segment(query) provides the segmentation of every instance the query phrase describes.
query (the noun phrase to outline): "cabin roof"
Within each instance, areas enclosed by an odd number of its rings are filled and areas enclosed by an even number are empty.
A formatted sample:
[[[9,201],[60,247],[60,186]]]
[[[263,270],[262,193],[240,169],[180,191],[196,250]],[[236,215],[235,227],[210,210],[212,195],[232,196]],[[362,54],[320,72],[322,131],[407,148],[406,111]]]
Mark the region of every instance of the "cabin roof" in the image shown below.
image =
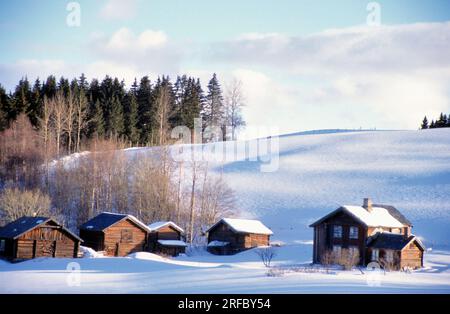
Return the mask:
[[[346,212],[359,221],[363,224],[369,227],[377,227],[400,228],[411,224],[398,210],[391,206],[385,205],[372,205],[372,211],[370,212],[362,206],[345,205],[340,207],[334,211],[326,215],[309,226],[313,227],[321,223],[327,219],[342,211]]]
[[[151,231],[156,231],[166,226],[170,226],[182,233],[184,233],[184,232],[183,228],[182,228],[173,222],[171,221],[159,221],[148,225],[148,227],[150,230]]]
[[[158,240],[158,242],[160,245],[167,246],[184,247],[188,246],[187,245],[184,241],[180,240]]]
[[[150,229],[142,222],[132,215],[126,214],[121,214],[106,212],[104,212],[94,217],[80,226],[80,229],[91,231],[102,231],[119,222],[125,219],[129,219],[139,227],[145,231],[150,232]]]
[[[412,223],[397,209],[394,206],[381,204],[373,204],[374,207],[384,208],[395,218],[403,224],[408,226],[412,226]]]
[[[270,229],[265,226],[261,221],[257,220],[243,219],[227,218],[223,218],[217,222],[209,228],[206,232],[208,232],[218,225],[218,224],[223,223],[227,224],[232,230],[238,233],[247,233],[258,234],[271,235],[274,233]]]
[[[24,216],[6,225],[0,229],[0,238],[16,239],[23,234],[36,228],[39,226],[51,221],[62,228],[66,232],[74,238],[82,242],[82,239],[60,224],[51,218],[45,217],[34,217]]]
[[[382,249],[401,250],[411,243],[411,242],[416,241],[421,249],[425,251],[425,247],[419,239],[414,235],[406,237],[402,234],[398,234],[386,232],[379,232],[370,238],[367,246],[371,248]]]

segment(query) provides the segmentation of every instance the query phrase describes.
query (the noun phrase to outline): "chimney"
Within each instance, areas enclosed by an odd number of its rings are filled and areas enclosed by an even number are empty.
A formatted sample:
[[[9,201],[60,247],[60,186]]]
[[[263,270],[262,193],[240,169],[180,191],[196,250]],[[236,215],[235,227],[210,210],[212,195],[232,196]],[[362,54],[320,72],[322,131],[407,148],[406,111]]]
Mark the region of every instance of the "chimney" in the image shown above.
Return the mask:
[[[363,206],[368,212],[372,212],[372,200],[369,198],[364,198],[364,201]]]

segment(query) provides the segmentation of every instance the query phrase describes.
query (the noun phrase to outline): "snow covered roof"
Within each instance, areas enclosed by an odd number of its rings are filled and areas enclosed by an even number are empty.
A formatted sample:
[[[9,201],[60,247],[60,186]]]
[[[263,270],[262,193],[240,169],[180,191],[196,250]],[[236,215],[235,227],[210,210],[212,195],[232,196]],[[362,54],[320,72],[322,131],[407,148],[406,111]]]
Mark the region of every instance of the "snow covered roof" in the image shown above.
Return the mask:
[[[210,247],[223,247],[228,245],[229,243],[230,242],[226,242],[214,240],[214,241],[209,242],[207,246]]]
[[[166,226],[170,226],[182,233],[184,233],[184,230],[173,222],[171,221],[159,221],[148,225],[148,227],[151,231],[155,231],[161,228]]]
[[[402,234],[398,234],[387,232],[380,232],[373,236],[369,240],[368,247],[380,249],[402,250],[404,248],[412,242],[415,241],[422,250],[425,250],[425,246],[422,243],[417,237],[413,235],[406,237]]]
[[[217,222],[206,231],[208,232],[216,226],[222,222],[226,224],[233,230],[238,233],[247,233],[260,234],[271,235],[274,233],[270,229],[265,226],[261,221],[257,220],[243,219],[227,218],[223,218]]]
[[[395,209],[398,214],[392,214],[394,213],[388,209],[390,208],[373,206],[370,212],[365,208],[361,206],[345,205],[318,220],[309,226],[314,226],[320,223],[339,212],[344,211],[351,215],[362,223],[369,227],[376,227],[399,228],[403,227],[410,224],[408,220]],[[399,214],[402,215],[399,218]]]
[[[15,239],[26,232],[30,231],[37,227],[50,221],[59,226],[67,233],[77,240],[82,241],[79,237],[66,228],[65,228],[53,219],[45,217],[32,217],[24,216],[0,228],[0,238],[6,238]]]
[[[188,245],[184,242],[185,241],[180,240],[158,240],[158,243],[164,246],[182,246],[184,247]]]
[[[103,212],[81,225],[79,229],[83,229],[91,231],[102,231],[120,221],[124,219],[129,219],[144,230],[150,233],[150,229],[143,223],[133,215],[125,214],[120,214],[107,212]]]

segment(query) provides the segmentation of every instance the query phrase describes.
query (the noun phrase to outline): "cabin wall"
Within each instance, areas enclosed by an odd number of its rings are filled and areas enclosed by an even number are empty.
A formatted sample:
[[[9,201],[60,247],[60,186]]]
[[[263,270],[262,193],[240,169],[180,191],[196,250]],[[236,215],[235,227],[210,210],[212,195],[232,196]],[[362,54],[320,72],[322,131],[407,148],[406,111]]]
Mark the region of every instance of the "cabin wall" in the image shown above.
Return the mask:
[[[225,247],[216,247],[218,248],[211,247],[207,249],[212,253],[219,254],[232,254],[243,250],[248,249],[259,246],[266,246],[270,245],[270,236],[268,235],[253,234],[243,233],[237,233],[232,230],[228,225],[224,223],[219,223],[215,228],[211,229],[208,233],[208,243],[214,241],[227,242],[230,244]]]
[[[0,240],[4,240],[5,246],[5,248],[3,252],[0,252],[0,257],[11,258],[15,258],[14,245],[14,241],[10,239],[0,238]]]
[[[401,252],[401,259],[400,266],[401,268],[405,267],[409,267],[414,268],[414,269],[423,267],[423,251],[419,248],[415,242],[414,242],[405,247]]]
[[[103,251],[104,249],[104,233],[101,231],[93,231],[82,229],[80,231],[80,238],[84,240],[83,245],[84,246],[91,248],[96,251]]]
[[[124,219],[104,230],[104,251],[107,256],[125,256],[132,253],[143,251],[146,249],[147,237],[147,232],[138,227],[128,219]]]
[[[58,226],[48,225],[43,225],[25,233],[18,238],[15,242],[15,254],[14,258],[21,259],[29,259],[37,257],[53,257],[70,258],[77,257],[79,246],[79,241],[71,237]]]
[[[177,230],[171,226],[166,226],[161,228],[154,232],[149,233],[148,238],[148,243],[147,248],[149,252],[160,253],[166,255],[175,256],[181,253],[185,253],[185,248],[173,247],[165,247],[159,244],[158,245],[158,240],[182,240],[181,232]]]
[[[339,246],[343,249],[347,249],[351,247],[356,247],[358,250],[360,258],[359,264],[364,264],[366,261],[366,253],[365,244],[368,231],[366,227],[358,221],[349,215],[341,212],[330,218],[324,221],[320,224],[314,227],[315,238],[314,240],[313,261],[316,263],[321,263],[323,257],[326,252],[332,250],[333,246]],[[333,230],[335,225],[342,226],[342,238],[335,238],[333,235]],[[350,227],[358,227],[358,238],[354,239],[350,238]]]

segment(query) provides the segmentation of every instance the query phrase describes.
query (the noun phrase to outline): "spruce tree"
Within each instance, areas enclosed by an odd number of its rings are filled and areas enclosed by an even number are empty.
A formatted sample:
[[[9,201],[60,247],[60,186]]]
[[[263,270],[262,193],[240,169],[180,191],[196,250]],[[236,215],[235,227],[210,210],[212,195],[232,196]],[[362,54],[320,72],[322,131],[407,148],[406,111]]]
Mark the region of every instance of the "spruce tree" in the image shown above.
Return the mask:
[[[0,132],[6,129],[8,125],[8,119],[9,101],[8,96],[5,91],[1,84],[0,85]]]
[[[207,93],[205,106],[203,114],[205,123],[205,127],[207,126],[215,128],[222,128],[224,121],[224,109],[222,91],[219,82],[215,73],[214,73],[208,85],[208,93]],[[207,138],[207,140],[220,140],[222,139],[216,138]]]
[[[102,138],[105,134],[105,127],[104,116],[101,104],[99,100],[97,100],[94,105],[94,114],[91,120],[91,129],[90,133],[92,134],[96,134],[98,137]]]
[[[428,129],[429,127],[427,117],[425,116],[422,122],[421,129]]]
[[[123,135],[125,130],[124,127],[124,121],[123,108],[118,96],[114,96],[111,103],[111,109],[109,117],[108,126],[108,134],[111,136],[117,137]]]
[[[137,127],[138,119],[138,105],[136,97],[134,93],[130,91],[128,98],[128,103],[126,113],[126,123],[125,127],[126,135],[130,141],[134,144],[137,144],[139,141],[139,131]]]

